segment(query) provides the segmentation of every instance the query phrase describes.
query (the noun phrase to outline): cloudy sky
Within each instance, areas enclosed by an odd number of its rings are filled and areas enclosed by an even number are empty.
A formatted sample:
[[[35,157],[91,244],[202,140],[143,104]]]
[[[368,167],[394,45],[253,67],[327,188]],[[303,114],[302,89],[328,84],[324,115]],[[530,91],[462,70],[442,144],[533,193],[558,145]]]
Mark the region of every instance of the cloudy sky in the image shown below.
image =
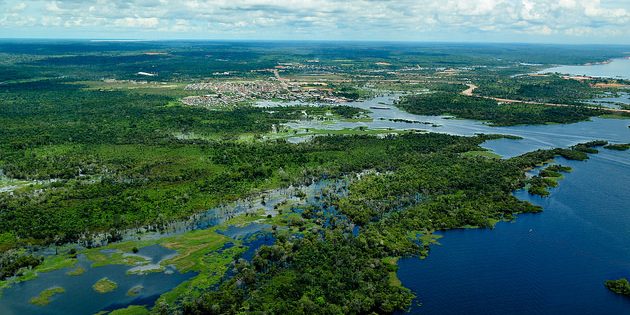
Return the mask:
[[[56,1],[38,0],[23,1],[0,0],[0,38],[86,38],[175,39],[303,39],[328,40],[473,41],[630,44],[630,0],[342,0],[100,0],[60,0]]]

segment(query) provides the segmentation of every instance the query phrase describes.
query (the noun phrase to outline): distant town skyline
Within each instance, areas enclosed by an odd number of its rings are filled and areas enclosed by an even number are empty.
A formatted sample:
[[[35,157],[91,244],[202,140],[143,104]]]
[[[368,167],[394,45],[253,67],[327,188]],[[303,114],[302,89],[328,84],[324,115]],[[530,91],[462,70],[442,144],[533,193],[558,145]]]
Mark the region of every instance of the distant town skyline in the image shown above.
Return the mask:
[[[577,44],[630,44],[630,0],[445,0],[439,1],[417,0],[388,1],[384,0],[349,0],[343,1],[321,0],[225,0],[202,1],[196,0],[181,1],[163,0],[100,0],[92,1],[62,0],[50,1],[38,0],[28,1],[0,0],[0,38],[71,38],[94,39],[171,39],[348,40],[495,42],[521,42]]]

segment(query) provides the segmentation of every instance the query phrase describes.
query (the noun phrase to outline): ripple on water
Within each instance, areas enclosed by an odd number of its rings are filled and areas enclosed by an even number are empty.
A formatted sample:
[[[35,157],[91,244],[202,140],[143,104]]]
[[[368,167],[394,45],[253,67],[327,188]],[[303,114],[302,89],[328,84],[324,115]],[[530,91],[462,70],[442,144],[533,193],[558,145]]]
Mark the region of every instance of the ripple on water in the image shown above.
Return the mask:
[[[574,172],[566,174],[559,187],[553,189],[550,198],[531,196],[523,191],[515,192],[516,197],[541,206],[545,209],[544,213],[520,215],[515,222],[498,224],[494,230],[457,230],[444,232],[439,246],[434,246],[426,260],[408,258],[400,260],[398,274],[403,284],[417,293],[422,306],[414,305],[411,314],[624,314],[630,312],[630,300],[611,293],[603,285],[603,280],[630,276],[630,189],[627,185],[630,181],[630,169],[625,163],[610,163],[611,160],[630,160],[629,153],[601,150],[600,154],[594,155],[586,162],[559,160],[560,164],[571,166]]]

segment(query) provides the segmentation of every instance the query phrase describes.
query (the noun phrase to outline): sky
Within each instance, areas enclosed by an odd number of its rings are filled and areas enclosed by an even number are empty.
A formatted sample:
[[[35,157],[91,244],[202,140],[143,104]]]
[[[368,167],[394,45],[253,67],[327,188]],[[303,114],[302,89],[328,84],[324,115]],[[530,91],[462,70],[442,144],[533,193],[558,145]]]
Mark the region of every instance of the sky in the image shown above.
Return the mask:
[[[40,0],[23,1],[0,0],[0,38],[71,38],[94,39],[155,39],[305,40],[437,41],[468,42],[527,42],[581,44],[630,44],[630,0],[342,0],[125,0],[58,0],[54,1]]]

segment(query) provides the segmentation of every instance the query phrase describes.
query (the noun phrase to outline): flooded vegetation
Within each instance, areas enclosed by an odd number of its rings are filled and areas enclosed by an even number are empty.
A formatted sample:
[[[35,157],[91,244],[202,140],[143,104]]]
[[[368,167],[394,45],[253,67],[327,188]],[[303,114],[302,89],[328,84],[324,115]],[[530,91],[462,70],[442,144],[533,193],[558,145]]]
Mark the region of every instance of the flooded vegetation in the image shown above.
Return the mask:
[[[623,78],[580,78],[558,75],[530,75],[559,62],[557,49],[539,47],[529,53],[483,46],[474,58],[455,46],[355,47],[349,57],[345,46],[304,46],[299,54],[284,44],[198,46],[198,53],[178,46],[153,47],[151,43],[133,43],[129,51],[90,56],[75,52],[71,55],[40,56],[23,64],[0,64],[3,69],[25,79],[4,78],[0,88],[0,136],[0,314],[126,314],[188,314],[256,312],[279,313],[393,313],[402,311],[456,313],[485,311],[492,295],[498,313],[576,312],[589,308],[574,302],[576,298],[621,312],[628,304],[605,289],[624,290],[622,280],[602,286],[602,281],[627,277],[627,223],[625,183],[628,172],[629,124],[622,105],[604,98],[625,96]],[[571,63],[584,63],[610,57],[610,52],[577,51]],[[570,283],[579,291],[563,295],[556,285]],[[607,104],[622,110],[613,112],[596,106]],[[165,54],[142,54],[150,47]],[[229,59],[233,53],[243,57],[237,63]],[[6,52],[28,59],[25,52]],[[512,297],[528,301],[526,308]],[[553,296],[553,304],[540,296]]]

